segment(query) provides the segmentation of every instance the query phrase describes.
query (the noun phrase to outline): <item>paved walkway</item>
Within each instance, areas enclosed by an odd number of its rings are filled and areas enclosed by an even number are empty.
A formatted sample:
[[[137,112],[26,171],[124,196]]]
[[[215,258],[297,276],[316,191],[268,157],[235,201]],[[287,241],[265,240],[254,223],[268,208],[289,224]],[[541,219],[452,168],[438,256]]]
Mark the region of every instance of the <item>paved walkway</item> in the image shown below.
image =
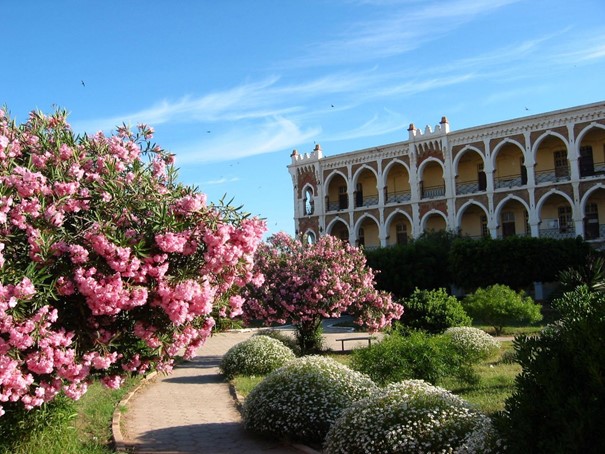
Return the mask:
[[[301,453],[296,447],[255,437],[243,430],[241,419],[228,385],[218,368],[222,355],[234,345],[250,337],[253,331],[221,333],[213,336],[198,351],[198,356],[174,369],[173,373],[167,376],[159,375],[146,384],[128,401],[126,411],[121,418],[121,434],[128,452],[172,454],[180,453],[221,454],[272,454]],[[341,345],[335,338],[350,336],[344,330],[327,326],[325,333],[326,346],[339,352]],[[353,341],[344,345],[347,349],[367,345],[367,341]],[[351,333],[352,336],[364,336],[364,333]]]

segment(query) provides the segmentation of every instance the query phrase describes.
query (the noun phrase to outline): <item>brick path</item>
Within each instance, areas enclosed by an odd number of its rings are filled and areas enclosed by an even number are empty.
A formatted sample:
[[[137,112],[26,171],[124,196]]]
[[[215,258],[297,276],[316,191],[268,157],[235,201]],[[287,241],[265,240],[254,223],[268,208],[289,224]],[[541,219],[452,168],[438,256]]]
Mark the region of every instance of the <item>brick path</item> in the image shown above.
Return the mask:
[[[253,333],[249,331],[223,333],[213,336],[198,351],[199,356],[176,367],[170,376],[158,375],[131,397],[126,406],[126,411],[122,413],[120,435],[128,452],[170,454],[174,453],[251,454],[283,454],[315,451],[299,445],[294,446],[258,438],[243,430],[241,419],[228,385],[217,369],[222,355],[234,345],[250,337]],[[364,333],[346,333],[341,329],[327,327],[324,336],[326,346],[340,352],[341,346],[335,339],[341,337],[364,336]],[[346,343],[346,349],[367,345],[367,341]]]

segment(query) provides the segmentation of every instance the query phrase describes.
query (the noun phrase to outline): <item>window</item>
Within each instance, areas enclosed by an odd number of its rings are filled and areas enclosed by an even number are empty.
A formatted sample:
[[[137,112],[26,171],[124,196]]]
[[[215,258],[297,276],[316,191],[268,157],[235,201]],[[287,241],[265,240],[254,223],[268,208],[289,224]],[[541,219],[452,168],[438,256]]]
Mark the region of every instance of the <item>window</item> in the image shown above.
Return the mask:
[[[560,150],[554,152],[555,177],[560,178],[565,178],[569,177],[569,169],[566,150]]]
[[[316,239],[315,235],[313,231],[309,231],[305,233],[303,237],[303,243],[311,245],[316,243]]]
[[[482,215],[480,219],[481,225],[481,234],[482,238],[486,238],[490,236],[487,224],[487,217],[486,215]]]
[[[359,228],[358,234],[357,245],[359,247],[363,247],[365,244],[365,233],[363,228]]]
[[[359,207],[363,206],[363,187],[361,183],[356,184],[355,202],[356,201],[354,206]]]
[[[580,146],[579,168],[581,177],[594,175],[594,166],[593,153],[592,146]]]
[[[572,222],[572,211],[571,206],[559,206],[558,210],[559,232],[564,233],[572,230],[573,223]]]
[[[487,183],[486,176],[483,163],[477,165],[478,185],[478,190],[481,191],[485,191],[487,188]]]
[[[400,245],[404,245],[407,244],[408,239],[407,230],[407,226],[403,223],[400,223],[396,224],[396,244]]]
[[[339,209],[347,209],[348,207],[348,202],[347,187],[345,186],[340,186],[339,189]]]
[[[514,212],[508,211],[510,212],[503,212],[501,216],[502,222],[502,236],[505,237],[512,236],[516,234],[515,225],[515,216]]]
[[[304,203],[305,201],[305,215],[309,215],[313,214],[314,210],[313,194],[311,190],[312,189],[306,189],[305,194]]]
[[[585,239],[589,240],[599,238],[600,234],[599,223],[598,207],[596,203],[587,203],[585,210],[584,227]]]

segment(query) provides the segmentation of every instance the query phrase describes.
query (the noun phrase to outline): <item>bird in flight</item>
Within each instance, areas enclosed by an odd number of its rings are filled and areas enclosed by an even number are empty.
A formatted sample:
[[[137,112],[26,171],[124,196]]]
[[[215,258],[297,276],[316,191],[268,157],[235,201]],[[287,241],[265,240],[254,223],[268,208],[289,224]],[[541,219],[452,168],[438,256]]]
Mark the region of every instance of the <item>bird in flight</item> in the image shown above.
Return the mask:
[[[85,84],[83,80],[81,80],[81,83],[84,88],[85,86]]]

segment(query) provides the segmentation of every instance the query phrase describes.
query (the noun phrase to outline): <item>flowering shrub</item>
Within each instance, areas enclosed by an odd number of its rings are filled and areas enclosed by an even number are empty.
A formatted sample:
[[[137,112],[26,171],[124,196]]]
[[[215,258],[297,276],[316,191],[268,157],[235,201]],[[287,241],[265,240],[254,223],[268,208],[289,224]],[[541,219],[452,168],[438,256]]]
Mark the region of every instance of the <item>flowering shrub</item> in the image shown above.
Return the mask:
[[[362,251],[332,236],[323,236],[315,244],[306,244],[283,233],[278,233],[260,246],[256,254],[255,265],[256,272],[265,276],[265,282],[255,281],[246,286],[244,293],[247,302],[244,308],[244,318],[249,319],[259,319],[269,323],[283,324],[290,322],[296,326],[302,351],[313,350],[317,338],[316,334],[322,318],[338,317],[345,311],[355,316],[355,323],[375,331],[389,325],[393,319],[399,318],[403,311],[402,306],[393,302],[388,294],[374,290],[374,273],[367,265]]]
[[[253,337],[234,346],[224,355],[220,365],[221,372],[229,378],[239,375],[265,375],[282,366],[289,361],[295,358],[294,353],[279,340],[266,336],[261,335]]]
[[[240,315],[243,300],[234,292],[254,278],[251,261],[265,227],[261,221],[248,218],[229,206],[207,204],[205,195],[176,183],[172,155],[150,142],[154,130],[141,124],[135,133],[122,126],[115,135],[75,136],[67,122],[64,111],[48,116],[33,111],[25,124],[18,126],[0,109],[0,415],[10,408],[29,410],[49,401],[61,391],[75,400],[84,393],[91,378],[97,375],[108,387],[118,387],[125,373],[144,373],[149,369],[170,370],[175,355],[182,349],[190,356],[212,331],[216,317]]]
[[[292,361],[268,375],[247,397],[243,409],[243,421],[246,429],[269,436],[295,439],[306,442],[322,441],[331,425],[343,410],[357,400],[369,396],[371,390],[376,389],[376,385],[365,375],[351,370],[345,366],[329,358],[317,356],[306,356]]]
[[[500,348],[500,343],[484,331],[473,327],[453,327],[446,330],[444,334],[450,338],[453,345],[462,355],[475,361],[487,359],[494,355]]]
[[[325,454],[349,454],[362,453],[367,454],[414,453],[478,453],[501,452],[503,448],[497,447],[495,432],[488,417],[470,409],[463,400],[443,389],[419,380],[410,380],[390,385],[376,391],[368,398],[358,401],[345,410],[332,426],[326,437],[324,448]]]

